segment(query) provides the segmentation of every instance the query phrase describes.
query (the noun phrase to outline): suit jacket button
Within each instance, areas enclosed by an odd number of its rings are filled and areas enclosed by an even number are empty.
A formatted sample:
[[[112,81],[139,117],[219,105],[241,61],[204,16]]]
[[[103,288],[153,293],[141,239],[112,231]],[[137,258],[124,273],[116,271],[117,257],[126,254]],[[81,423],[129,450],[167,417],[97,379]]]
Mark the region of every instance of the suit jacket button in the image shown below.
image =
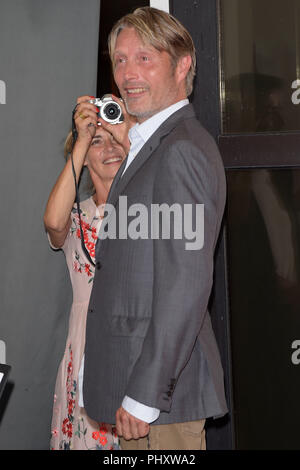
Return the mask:
[[[98,261],[97,260],[96,266],[97,270],[100,270],[101,268],[101,263]]]

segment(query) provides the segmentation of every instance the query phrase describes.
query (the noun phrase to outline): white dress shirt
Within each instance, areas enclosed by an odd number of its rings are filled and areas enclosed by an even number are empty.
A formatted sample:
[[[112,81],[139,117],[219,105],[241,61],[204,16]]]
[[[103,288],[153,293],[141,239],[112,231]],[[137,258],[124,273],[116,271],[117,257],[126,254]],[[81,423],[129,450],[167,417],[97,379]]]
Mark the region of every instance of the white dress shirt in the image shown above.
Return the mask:
[[[140,124],[136,124],[129,130],[130,150],[127,159],[126,165],[122,175],[123,176],[128,167],[146,142],[154,133],[163,122],[175,112],[190,102],[187,98],[176,103],[156,114],[147,120]],[[125,396],[122,403],[123,408],[132,415],[141,420],[148,423],[151,423],[158,419],[160,413],[160,409],[153,408],[136,401],[129,397]],[[79,388],[79,406],[84,407],[83,398],[83,383],[84,361],[84,356],[83,356],[78,376]]]

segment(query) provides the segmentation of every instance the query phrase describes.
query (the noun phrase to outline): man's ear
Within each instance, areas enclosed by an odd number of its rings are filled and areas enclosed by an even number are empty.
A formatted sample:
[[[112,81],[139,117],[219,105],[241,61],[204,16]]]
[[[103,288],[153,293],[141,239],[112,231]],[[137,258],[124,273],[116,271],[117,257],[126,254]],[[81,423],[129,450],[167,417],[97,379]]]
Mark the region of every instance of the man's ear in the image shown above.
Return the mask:
[[[190,69],[192,63],[192,59],[190,55],[185,55],[187,56],[182,56],[178,61],[176,71],[177,71],[177,75],[180,81],[185,80],[186,77]]]

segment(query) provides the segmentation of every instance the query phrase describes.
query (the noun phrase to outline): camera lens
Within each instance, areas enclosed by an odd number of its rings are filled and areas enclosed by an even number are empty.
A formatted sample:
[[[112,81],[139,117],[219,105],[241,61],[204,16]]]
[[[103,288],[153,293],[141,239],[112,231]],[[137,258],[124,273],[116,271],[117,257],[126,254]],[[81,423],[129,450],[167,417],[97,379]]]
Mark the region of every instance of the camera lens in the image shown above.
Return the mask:
[[[120,109],[118,105],[114,103],[109,103],[103,110],[104,115],[105,115],[108,120],[114,120],[118,118],[120,114]]]

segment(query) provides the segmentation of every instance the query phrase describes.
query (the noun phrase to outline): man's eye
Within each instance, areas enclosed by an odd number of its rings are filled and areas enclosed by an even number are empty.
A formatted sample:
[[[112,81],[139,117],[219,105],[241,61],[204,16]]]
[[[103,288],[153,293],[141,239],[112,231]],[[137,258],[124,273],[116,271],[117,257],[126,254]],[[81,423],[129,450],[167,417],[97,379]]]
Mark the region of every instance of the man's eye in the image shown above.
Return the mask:
[[[115,60],[115,65],[122,64],[120,63],[125,63],[126,59],[124,57],[120,57]]]
[[[103,143],[101,141],[101,139],[95,139],[97,140],[93,140],[91,145],[95,145]]]
[[[147,56],[142,56],[142,61],[146,62],[149,61],[149,57]]]

